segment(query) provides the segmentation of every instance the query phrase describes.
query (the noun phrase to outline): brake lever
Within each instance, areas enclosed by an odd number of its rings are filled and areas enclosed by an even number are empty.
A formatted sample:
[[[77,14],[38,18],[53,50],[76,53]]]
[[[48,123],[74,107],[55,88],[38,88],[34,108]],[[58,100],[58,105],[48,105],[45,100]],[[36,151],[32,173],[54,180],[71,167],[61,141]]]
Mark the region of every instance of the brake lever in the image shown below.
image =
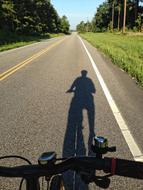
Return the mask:
[[[88,171],[81,172],[79,173],[81,178],[84,182],[86,184],[88,184],[93,182],[97,185],[96,186],[100,187],[104,189],[107,189],[109,187],[110,183],[111,182],[109,178],[111,175],[112,174],[110,174],[103,176],[96,176],[95,174],[95,170],[90,171],[92,170]]]
[[[83,170],[85,171],[80,171],[79,174],[81,178],[84,182],[86,184],[88,184],[94,181],[95,179],[95,170],[85,170],[87,171]]]

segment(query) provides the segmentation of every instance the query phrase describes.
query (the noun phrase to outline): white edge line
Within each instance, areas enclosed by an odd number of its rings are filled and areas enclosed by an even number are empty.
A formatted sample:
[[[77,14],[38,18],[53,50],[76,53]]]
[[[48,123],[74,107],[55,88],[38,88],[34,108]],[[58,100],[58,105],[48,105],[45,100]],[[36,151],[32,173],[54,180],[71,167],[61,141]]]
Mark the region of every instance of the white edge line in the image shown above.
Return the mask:
[[[122,115],[117,106],[110,92],[101,75],[91,55],[87,49],[82,39],[78,36],[89,58],[95,72],[99,81],[103,91],[105,95],[111,109],[116,120],[121,131],[123,136],[124,136],[126,143],[127,143],[130,150],[133,156],[134,160],[138,161],[142,161],[143,163],[143,155],[137,144],[134,139],[125,121],[122,116]]]

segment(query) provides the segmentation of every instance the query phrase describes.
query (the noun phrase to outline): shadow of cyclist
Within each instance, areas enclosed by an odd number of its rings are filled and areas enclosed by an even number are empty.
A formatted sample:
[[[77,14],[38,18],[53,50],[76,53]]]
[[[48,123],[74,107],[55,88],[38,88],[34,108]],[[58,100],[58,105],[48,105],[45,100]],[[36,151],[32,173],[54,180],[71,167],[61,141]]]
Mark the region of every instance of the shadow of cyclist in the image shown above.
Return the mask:
[[[81,71],[81,76],[75,79],[73,83],[67,93],[74,93],[74,97],[72,98],[68,114],[67,127],[65,135],[64,143],[63,148],[63,157],[76,156],[86,155],[86,151],[82,130],[84,129],[82,125],[83,117],[83,110],[85,109],[87,110],[89,126],[88,150],[88,155],[91,155],[91,149],[90,149],[93,137],[94,135],[95,137],[94,129],[95,111],[94,100],[93,95],[96,91],[95,87],[91,79],[87,77],[87,73],[86,69]],[[70,184],[69,178],[71,181],[71,185],[75,180],[75,176],[74,178],[73,174],[68,174],[68,176],[66,182],[66,184],[68,179],[68,184]],[[76,179],[76,184],[78,180],[78,190],[79,188],[79,180],[80,182],[80,189],[89,189],[80,181],[82,180]],[[68,187],[68,189],[73,189],[69,187]]]

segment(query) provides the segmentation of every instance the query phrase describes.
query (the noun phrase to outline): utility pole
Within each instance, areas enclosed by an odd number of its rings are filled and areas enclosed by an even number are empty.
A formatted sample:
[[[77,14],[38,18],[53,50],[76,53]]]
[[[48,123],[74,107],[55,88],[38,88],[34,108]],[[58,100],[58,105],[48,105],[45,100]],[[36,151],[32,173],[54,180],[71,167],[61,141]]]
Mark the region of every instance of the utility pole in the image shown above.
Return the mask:
[[[126,21],[126,8],[127,0],[124,0],[124,12],[123,25],[123,33],[125,33]]]

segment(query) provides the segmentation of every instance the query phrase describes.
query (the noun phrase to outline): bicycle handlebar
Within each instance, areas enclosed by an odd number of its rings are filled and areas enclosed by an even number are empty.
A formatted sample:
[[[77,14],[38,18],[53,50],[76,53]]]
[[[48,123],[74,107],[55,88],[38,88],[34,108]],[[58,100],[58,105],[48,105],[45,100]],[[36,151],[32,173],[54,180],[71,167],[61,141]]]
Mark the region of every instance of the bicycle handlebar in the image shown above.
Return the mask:
[[[69,170],[78,171],[76,172],[85,171],[86,169],[91,170],[102,170],[106,173],[110,173],[113,175],[128,177],[139,179],[143,179],[143,163],[141,162],[132,161],[121,159],[116,159],[107,157],[100,159],[93,157],[72,157],[60,163],[54,164],[48,166],[32,165],[26,165],[14,167],[0,167],[0,176],[5,177],[20,177],[25,178],[34,177],[38,178],[44,176],[48,177],[54,175],[65,172],[65,171]]]
[[[115,175],[127,177],[139,179],[143,179],[143,162],[132,161],[123,159],[116,159],[116,164]]]

